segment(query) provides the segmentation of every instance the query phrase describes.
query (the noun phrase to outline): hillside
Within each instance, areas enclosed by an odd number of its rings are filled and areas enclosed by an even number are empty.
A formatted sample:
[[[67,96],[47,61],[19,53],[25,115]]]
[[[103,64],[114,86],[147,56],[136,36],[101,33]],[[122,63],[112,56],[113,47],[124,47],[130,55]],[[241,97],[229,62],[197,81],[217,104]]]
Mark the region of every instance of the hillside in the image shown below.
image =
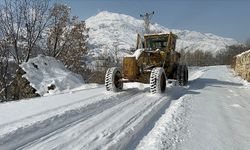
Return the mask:
[[[86,26],[90,29],[89,34],[89,42],[91,50],[90,53],[91,56],[97,56],[100,54],[110,55],[114,55],[114,50],[116,46],[120,51],[117,55],[121,57],[128,53],[131,48],[135,48],[137,33],[142,35],[144,31],[143,21],[127,15],[103,11],[94,16],[91,17],[86,20]],[[182,49],[193,52],[194,51],[199,50],[213,52],[211,53],[215,54],[220,51],[225,50],[226,46],[236,44],[240,44],[233,39],[229,38],[225,38],[209,33],[202,33],[194,31],[184,30],[169,29],[158,24],[155,23],[150,25],[152,32],[167,32],[171,31],[176,34],[177,34],[179,38],[177,44],[177,51]]]

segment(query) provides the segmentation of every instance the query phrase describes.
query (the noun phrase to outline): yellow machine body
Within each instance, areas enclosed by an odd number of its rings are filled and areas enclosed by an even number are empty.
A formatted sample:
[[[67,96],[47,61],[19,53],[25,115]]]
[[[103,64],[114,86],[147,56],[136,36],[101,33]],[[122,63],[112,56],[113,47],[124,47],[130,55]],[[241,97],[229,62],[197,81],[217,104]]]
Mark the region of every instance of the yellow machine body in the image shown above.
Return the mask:
[[[150,34],[144,35],[144,40],[143,42],[139,42],[139,39],[137,39],[137,44],[140,43],[143,43],[144,47],[140,54],[137,58],[135,57],[124,57],[123,60],[123,67],[122,71],[123,81],[130,82],[136,82],[149,83],[149,79],[151,70],[155,67],[162,67],[165,71],[167,77],[171,79],[176,79],[176,74],[175,74],[178,64],[180,60],[180,54],[177,52],[175,50],[177,36],[170,32],[169,34],[163,33],[165,34]],[[135,47],[139,47],[138,45]]]
[[[136,59],[135,57],[125,57],[123,60],[123,72],[124,78],[131,80],[135,79],[139,74],[139,70]]]

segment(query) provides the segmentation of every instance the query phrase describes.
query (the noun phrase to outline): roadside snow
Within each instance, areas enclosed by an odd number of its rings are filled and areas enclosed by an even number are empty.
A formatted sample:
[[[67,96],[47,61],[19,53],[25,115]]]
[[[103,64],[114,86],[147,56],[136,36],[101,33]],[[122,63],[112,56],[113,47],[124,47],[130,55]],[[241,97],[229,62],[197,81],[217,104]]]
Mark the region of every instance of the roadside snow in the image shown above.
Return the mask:
[[[230,72],[233,76],[235,78],[238,80],[240,80],[238,81],[244,85],[244,86],[240,88],[246,88],[250,89],[250,82],[249,82],[246,80],[242,79],[241,75],[240,77],[238,73],[233,70],[230,70]]]
[[[65,93],[56,95],[15,102],[0,103],[0,149],[8,150],[15,149],[34,149],[38,150],[51,149],[148,149],[198,150],[223,149],[232,150],[237,149],[244,150],[248,150],[250,146],[250,121],[248,116],[250,115],[249,88],[225,66],[212,66],[214,67],[194,68],[190,68],[190,75],[189,85],[184,87],[168,85],[165,94],[155,95],[150,94],[148,84],[134,83],[126,83],[124,86],[124,91],[118,93],[106,92],[105,87],[101,85],[83,85]]]
[[[72,72],[71,72],[67,69],[65,67],[61,62],[52,57],[40,55],[36,57],[31,59],[26,63],[23,63],[19,66],[27,73],[22,76],[25,78],[29,81],[31,86],[36,89],[38,94],[42,96],[46,94],[49,94],[58,93],[64,90],[67,90],[78,87],[84,83],[83,79],[78,75]],[[53,88],[50,91],[49,87]]]

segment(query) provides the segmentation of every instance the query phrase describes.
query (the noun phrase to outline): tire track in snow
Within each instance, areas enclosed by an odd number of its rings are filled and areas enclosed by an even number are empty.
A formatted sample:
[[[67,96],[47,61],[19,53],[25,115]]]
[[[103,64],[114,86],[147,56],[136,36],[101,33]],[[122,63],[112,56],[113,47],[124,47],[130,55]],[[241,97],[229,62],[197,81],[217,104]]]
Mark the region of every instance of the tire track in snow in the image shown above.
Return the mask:
[[[130,90],[117,94],[108,94],[106,95],[102,93],[94,96],[89,97],[74,103],[68,106],[64,106],[57,109],[53,111],[48,112],[52,114],[52,116],[43,120],[41,120],[31,125],[24,127],[19,128],[8,135],[4,135],[2,139],[0,136],[1,141],[0,144],[0,148],[9,149],[16,149],[24,146],[28,144],[32,141],[35,141],[40,138],[45,137],[51,133],[66,129],[77,123],[94,115],[95,115],[120,103],[127,100],[127,98],[132,97],[137,94],[139,94],[135,91]],[[56,115],[52,112],[56,112],[64,108],[64,113],[62,114]],[[85,105],[84,101],[93,101],[97,99],[96,102]],[[40,114],[36,116],[39,117]],[[26,135],[23,137],[21,136]]]
[[[149,125],[147,125],[150,120],[154,122],[157,121],[153,118],[160,118],[154,116],[159,115],[164,111],[159,112],[159,110],[164,109],[164,110],[169,106],[171,99],[166,100],[166,98],[159,97],[157,98],[150,98],[146,99],[149,103],[145,106],[145,94],[141,93],[136,93],[139,95],[130,97],[131,98],[124,102],[129,104],[123,105],[117,105],[110,109],[115,109],[115,111],[111,111],[108,109],[98,115],[91,117],[86,120],[79,120],[72,126],[77,126],[77,127],[72,135],[66,143],[64,142],[58,145],[55,145],[53,142],[61,138],[63,138],[63,134],[61,135],[54,134],[45,139],[46,140],[42,139],[34,143],[27,148],[34,148],[33,145],[37,149],[44,149],[44,145],[48,146],[47,148],[53,147],[61,149],[66,148],[72,149],[74,146],[78,145],[80,149],[90,149],[101,148],[105,145],[107,149],[112,148],[126,148],[128,143],[133,144],[132,139],[138,140],[141,134],[146,134],[142,132],[149,132],[142,128]],[[127,115],[124,115],[133,109],[138,111],[132,115],[132,117],[125,121],[127,122],[120,123],[120,120],[112,123],[112,118],[121,118],[126,119]],[[203,74],[207,70],[202,70],[197,73],[196,71],[193,78],[194,80]],[[107,112],[106,116],[101,118],[100,120],[95,121],[95,119],[91,120],[92,118],[96,118],[97,116],[101,116]],[[102,128],[105,126],[105,122],[109,123],[108,127]],[[89,124],[87,129],[84,124]],[[93,134],[93,132],[97,132],[99,134]],[[173,99],[177,98],[174,94]],[[152,112],[153,107],[155,109],[153,113]],[[71,124],[68,129],[72,128]],[[67,131],[72,133],[72,130]],[[181,95],[186,94],[182,92]],[[111,141],[115,139],[116,142]],[[167,101],[169,102],[164,102],[163,100]],[[148,124],[154,124],[153,122]],[[62,131],[66,131],[64,128]],[[118,124],[118,126],[114,125]]]
[[[46,114],[50,113],[55,112],[62,109],[63,108],[69,107],[83,102],[89,100],[87,99],[91,99],[102,96],[104,94],[95,94],[97,95],[90,96],[86,98],[79,100],[69,104],[63,105],[59,107],[58,107],[55,109],[49,109],[45,111],[38,113],[38,114],[26,117],[19,120],[14,121],[9,123],[0,125],[0,128],[5,128],[6,126],[10,126],[10,125],[18,123],[22,121],[30,119],[29,120],[35,119],[34,118],[42,115],[46,113]],[[55,96],[54,94],[53,96]]]
[[[112,139],[112,138],[116,132],[116,127],[115,123],[117,123],[115,119],[117,118],[121,118],[125,119],[126,117],[123,116],[126,111],[133,107],[140,102],[145,100],[146,99],[143,100],[144,94],[139,93],[141,94],[132,97],[128,100],[120,105],[116,105],[118,106],[112,108],[112,110],[109,109],[104,112],[98,116],[96,116],[91,120],[87,120],[86,122],[82,122],[82,124],[89,124],[85,129],[80,131],[82,131],[80,135],[74,139],[70,140],[69,142],[65,144],[64,143],[62,147],[59,148],[63,148],[67,145],[70,144],[75,141],[80,141],[80,142],[84,140],[84,142],[87,146],[87,149],[89,149],[88,146],[92,145],[97,146],[100,138],[108,139]],[[96,130],[100,133],[96,135],[92,133],[97,131]],[[119,120],[118,122],[119,126],[121,121],[123,120]],[[80,149],[86,149],[85,147],[81,147]],[[123,126],[126,124],[122,124]],[[102,127],[105,126],[105,128]],[[100,117],[101,119],[98,118]]]
[[[35,143],[38,145],[30,145],[29,149],[49,149],[53,148],[58,149],[117,149],[124,147],[130,140],[138,131],[142,130],[145,125],[159,110],[161,108],[167,106],[163,104],[168,103],[167,97],[161,96],[152,96],[149,94],[138,93],[138,95],[132,96],[129,100],[122,103],[110,109],[106,110],[102,113],[92,117],[87,120],[80,123],[57,135],[39,143]],[[63,137],[63,141],[61,140]]]
[[[145,136],[138,140],[137,139],[138,143],[128,147],[127,149],[136,149],[140,150],[157,149],[177,149],[178,143],[183,141],[184,137],[188,136],[187,121],[188,123],[187,116],[187,112],[190,110],[189,101],[192,97],[193,94],[199,94],[192,89],[196,86],[197,79],[201,78],[205,73],[211,69],[205,67],[203,68],[199,68],[199,70],[196,69],[189,72],[189,85],[185,87],[173,87],[168,90],[168,95],[170,95],[173,100],[170,100],[169,105],[166,109],[161,109],[163,110],[162,114],[157,121],[153,124],[153,126]]]
[[[78,136],[74,137],[73,135],[68,141],[63,141],[63,143],[58,145],[57,148],[61,149],[69,145],[74,141],[78,139],[79,140],[80,136],[82,139],[84,134],[85,136],[83,137],[88,137],[87,139],[91,138],[87,136],[91,135],[91,132],[100,126],[102,126],[104,121],[111,118],[122,109],[125,109],[127,105],[128,106],[132,105],[137,102],[136,101],[141,99],[143,95],[140,91],[138,94],[138,91],[134,91],[134,93],[133,95],[125,96],[121,98],[120,97],[121,102],[113,107],[110,107],[102,112],[86,119],[81,119],[77,121],[64,130],[62,130],[62,134],[64,131],[67,132],[65,133],[70,132],[70,134],[75,134],[74,132],[74,128]],[[50,147],[56,146],[54,144],[50,145],[49,144],[50,141],[54,142],[56,139],[53,138],[56,137],[60,136],[60,132],[53,133],[44,138],[41,139],[22,148],[27,149],[25,148],[30,149],[28,148],[34,149],[34,145],[35,147],[35,149],[44,149],[44,147],[39,148],[39,145],[45,146],[43,145],[48,145],[48,149]],[[106,116],[101,118],[101,119],[94,120],[93,118],[95,118],[103,114],[107,114]],[[82,127],[80,126],[84,126],[85,124],[85,128],[81,130]],[[138,100],[134,99],[134,97],[138,97]],[[109,111],[110,109],[114,110],[116,111]],[[99,107],[95,108],[98,109],[102,109]],[[60,138],[58,138],[59,142],[60,144]],[[86,138],[84,138],[84,141],[86,141]],[[108,112],[108,114],[106,113],[104,112]],[[71,128],[73,128],[73,132],[72,130]],[[84,125],[80,125],[83,124],[84,122]],[[45,144],[44,142],[45,140]]]
[[[169,106],[169,102],[171,101],[170,97],[161,96],[153,100],[140,111],[127,121],[122,127],[118,129],[116,136],[116,141],[120,141],[118,142],[110,141],[105,148],[106,149],[130,149],[137,143],[141,136],[142,136],[151,129],[150,127],[157,119],[158,121],[158,114],[159,116],[164,108],[164,110]],[[137,106],[136,106],[134,107],[139,107]]]
[[[126,148],[126,144],[130,144],[133,139],[139,140],[140,134],[146,134],[141,132],[149,132],[142,129],[149,124],[154,124],[156,116],[162,108],[165,109],[170,105],[165,101],[171,101],[171,98],[163,98],[165,95],[158,97],[147,97],[147,95],[135,89],[131,89],[124,92],[116,94],[103,96],[99,94],[99,97],[94,96],[93,100],[99,99],[95,103],[91,103],[87,105],[81,105],[81,101],[71,105],[79,105],[81,106],[70,109],[63,114],[48,119],[26,128],[22,129],[16,133],[11,134],[7,139],[7,144],[5,137],[3,142],[0,136],[0,150],[2,142],[5,144],[3,148],[12,149],[21,148],[19,149],[28,148],[34,149],[34,147],[37,144],[39,150],[39,144],[43,143],[40,148],[44,150],[45,146],[50,149],[57,146],[42,142],[46,141],[53,142],[60,134],[77,126],[79,127],[72,136],[76,140],[72,140],[67,144],[58,145],[59,148],[63,148],[67,147],[71,148],[78,145],[82,148],[88,147],[89,148],[102,148],[102,146],[106,146],[106,148]],[[92,128],[91,123],[91,119],[101,115],[105,115],[101,120],[96,120],[95,128]],[[89,120],[89,128],[83,132],[79,129]],[[107,128],[101,127],[103,126],[103,122],[110,123]],[[94,131],[98,129],[98,134],[91,134],[90,131],[96,132]],[[82,100],[93,101],[91,99],[87,98]],[[121,103],[129,102],[126,106]],[[113,121],[114,118],[122,118],[117,120]],[[114,108],[115,112],[109,111]],[[130,115],[128,120],[126,115]],[[82,132],[81,136],[77,133]],[[144,101],[148,101],[147,105]],[[133,110],[133,114],[129,112]],[[88,137],[92,135],[92,139]],[[66,106],[60,109],[65,109]],[[112,101],[119,101],[116,103]],[[51,113],[55,111],[52,109]],[[24,138],[21,137],[25,134]],[[86,140],[85,144],[82,143]]]

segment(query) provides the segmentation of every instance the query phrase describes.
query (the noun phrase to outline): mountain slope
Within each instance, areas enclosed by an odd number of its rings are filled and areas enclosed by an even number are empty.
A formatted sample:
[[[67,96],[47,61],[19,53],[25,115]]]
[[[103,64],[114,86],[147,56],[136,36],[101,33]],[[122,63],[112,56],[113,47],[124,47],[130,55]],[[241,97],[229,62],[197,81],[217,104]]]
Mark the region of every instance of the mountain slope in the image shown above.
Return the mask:
[[[90,28],[89,35],[89,43],[91,48],[90,55],[95,56],[99,54],[114,55],[114,49],[118,49],[122,52],[118,52],[117,56],[123,56],[128,53],[131,48],[135,48],[137,33],[143,35],[144,30],[143,21],[127,15],[115,13],[105,11],[99,13],[95,16],[90,17],[86,21],[86,25]],[[171,31],[176,34],[177,34],[179,38],[177,44],[177,51],[183,49],[187,51],[194,51],[196,50],[209,51],[215,54],[219,51],[225,50],[226,46],[236,44],[240,44],[234,40],[229,38],[225,38],[208,33],[202,33],[194,31],[183,30],[169,29],[158,24],[154,23],[155,24],[151,24],[150,28],[152,32],[167,32]]]

